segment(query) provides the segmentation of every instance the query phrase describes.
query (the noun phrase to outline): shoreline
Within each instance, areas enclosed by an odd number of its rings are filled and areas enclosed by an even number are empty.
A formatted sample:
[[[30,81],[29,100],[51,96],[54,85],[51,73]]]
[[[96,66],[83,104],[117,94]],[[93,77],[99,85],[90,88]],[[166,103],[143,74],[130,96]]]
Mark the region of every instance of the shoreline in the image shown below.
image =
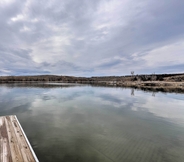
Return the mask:
[[[101,81],[91,82],[87,81],[79,82],[71,82],[53,81],[10,81],[8,82],[1,82],[0,85],[8,85],[11,87],[17,86],[24,87],[30,87],[28,86],[35,87],[51,88],[56,87],[54,88],[61,87],[68,87],[73,86],[76,84],[96,86],[107,87],[111,87],[130,88],[139,89],[145,91],[160,92],[184,93],[184,82],[179,82],[153,81],[129,81],[125,82],[119,81],[120,82],[108,81]],[[48,83],[64,83],[62,84],[68,83],[66,84],[71,83],[72,85],[53,84],[46,84]]]
[[[173,82],[157,81],[142,81],[140,82],[120,82],[114,83],[102,82],[94,85],[108,86],[119,87],[121,87],[139,89],[146,91],[156,91],[165,92],[169,92],[184,93],[184,82]]]
[[[0,76],[0,85],[3,84],[10,84],[23,83],[28,85],[28,84],[39,87],[43,86],[36,83],[69,83],[88,84],[94,86],[106,86],[134,88],[139,89],[153,91],[171,92],[184,93],[184,73],[179,73],[181,74],[158,74],[138,75],[116,76],[110,76],[88,77],[78,77],[72,76],[46,75],[24,76]],[[51,85],[48,86],[49,85],[44,84],[44,88],[45,87],[51,87]],[[53,86],[58,86],[56,85],[52,85]],[[14,86],[16,85],[11,85]]]

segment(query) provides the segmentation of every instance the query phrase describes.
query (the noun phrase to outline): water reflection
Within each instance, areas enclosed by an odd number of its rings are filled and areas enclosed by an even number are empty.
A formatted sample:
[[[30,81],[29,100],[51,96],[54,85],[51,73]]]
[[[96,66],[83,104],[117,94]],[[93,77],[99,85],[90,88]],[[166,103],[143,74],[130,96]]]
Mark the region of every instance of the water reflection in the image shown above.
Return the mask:
[[[152,92],[150,93],[132,89],[96,87],[77,85],[53,85],[49,86],[41,85],[19,85],[4,85],[0,86],[0,115],[8,115],[13,114],[17,115],[36,153],[40,161],[50,161],[55,162],[68,161],[72,162],[79,161],[99,162],[122,161],[140,161],[144,162],[151,161],[167,161],[180,162],[184,159],[183,155],[184,149],[184,95],[178,94],[168,94],[158,93],[154,98]]]
[[[134,89],[132,87],[131,91],[131,95],[134,96]]]

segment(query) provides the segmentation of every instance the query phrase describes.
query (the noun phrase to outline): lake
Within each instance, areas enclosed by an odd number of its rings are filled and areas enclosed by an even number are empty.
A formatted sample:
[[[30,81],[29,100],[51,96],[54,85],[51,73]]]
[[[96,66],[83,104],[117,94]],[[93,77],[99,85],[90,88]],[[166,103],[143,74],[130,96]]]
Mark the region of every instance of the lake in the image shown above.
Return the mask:
[[[15,84],[0,84],[0,116],[9,115],[17,115],[20,122],[40,162],[132,162],[180,162],[184,161],[184,94],[154,92],[150,92],[126,88],[106,87],[98,87],[87,85],[54,83],[46,84],[42,83],[26,84],[17,83]]]

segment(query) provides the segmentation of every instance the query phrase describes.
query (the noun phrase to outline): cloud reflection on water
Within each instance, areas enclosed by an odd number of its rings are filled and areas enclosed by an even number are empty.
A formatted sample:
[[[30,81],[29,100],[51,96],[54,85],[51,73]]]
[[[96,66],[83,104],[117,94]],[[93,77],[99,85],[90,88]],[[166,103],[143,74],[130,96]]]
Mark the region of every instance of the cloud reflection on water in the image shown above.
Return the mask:
[[[145,149],[156,154],[155,160],[158,158],[174,161],[179,161],[182,157],[180,153],[184,150],[184,138],[183,112],[184,102],[182,94],[170,94],[166,95],[158,92],[154,98],[151,93],[146,93],[142,91],[134,90],[134,96],[131,95],[132,91],[131,89],[101,87],[81,86],[75,86],[64,88],[16,87],[8,87],[0,86],[0,93],[1,98],[0,105],[0,115],[8,115],[13,114],[17,115],[34,149],[41,161],[78,161],[94,161],[99,162],[113,161],[120,161],[127,155],[135,160],[140,154],[143,158],[145,155]],[[134,144],[139,151],[132,151]],[[152,158],[150,153],[147,152],[148,159]]]

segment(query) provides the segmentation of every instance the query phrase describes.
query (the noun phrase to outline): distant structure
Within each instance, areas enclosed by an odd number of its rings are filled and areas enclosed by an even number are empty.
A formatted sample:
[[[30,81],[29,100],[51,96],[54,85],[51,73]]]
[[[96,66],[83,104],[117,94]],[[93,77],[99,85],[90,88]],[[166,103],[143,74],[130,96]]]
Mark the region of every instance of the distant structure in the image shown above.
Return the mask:
[[[131,75],[133,76],[134,75],[134,71],[131,71]]]
[[[151,76],[151,81],[156,81],[157,79],[157,77],[154,72]]]

